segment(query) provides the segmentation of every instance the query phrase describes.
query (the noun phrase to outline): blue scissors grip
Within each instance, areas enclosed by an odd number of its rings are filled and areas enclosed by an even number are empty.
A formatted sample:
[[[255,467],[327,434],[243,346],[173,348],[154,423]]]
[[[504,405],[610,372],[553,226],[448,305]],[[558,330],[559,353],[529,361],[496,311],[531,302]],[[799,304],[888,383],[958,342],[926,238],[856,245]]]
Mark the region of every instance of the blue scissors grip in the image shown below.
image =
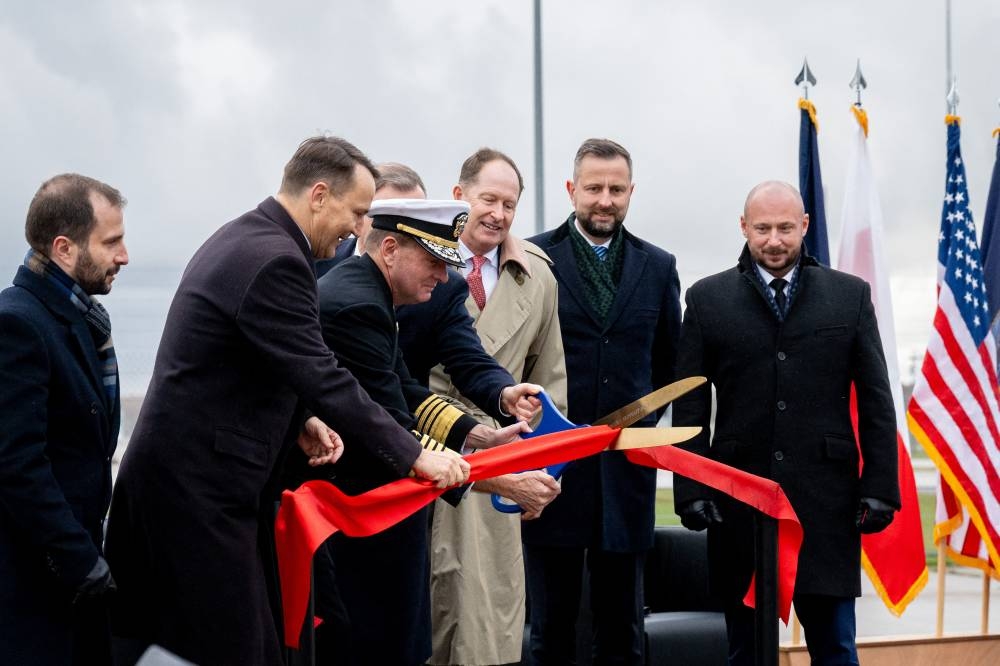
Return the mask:
[[[523,436],[525,439],[537,436],[560,432],[578,427],[567,419],[552,402],[544,391],[535,396],[541,401],[542,416],[540,421],[533,431]],[[491,497],[492,504],[496,510],[505,513],[520,513],[524,510],[511,500],[502,497],[494,493]],[[568,463],[561,463],[547,468],[549,474],[557,480],[561,477],[562,472]]]

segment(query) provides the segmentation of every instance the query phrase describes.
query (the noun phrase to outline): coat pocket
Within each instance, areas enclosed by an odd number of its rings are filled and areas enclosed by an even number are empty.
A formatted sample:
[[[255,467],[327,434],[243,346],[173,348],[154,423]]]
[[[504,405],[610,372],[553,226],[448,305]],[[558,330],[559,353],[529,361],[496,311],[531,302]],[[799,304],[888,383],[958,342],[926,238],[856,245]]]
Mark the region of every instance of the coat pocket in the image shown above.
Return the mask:
[[[819,337],[833,337],[847,334],[848,330],[848,325],[838,325],[834,326],[824,327],[815,329],[815,335]]]
[[[824,435],[824,447],[825,457],[827,460],[836,461],[851,462],[857,465],[858,457],[857,445],[853,439],[837,435]]]
[[[232,429],[219,427],[215,431],[214,451],[233,456],[258,467],[266,467],[269,456],[269,447],[268,443]]]

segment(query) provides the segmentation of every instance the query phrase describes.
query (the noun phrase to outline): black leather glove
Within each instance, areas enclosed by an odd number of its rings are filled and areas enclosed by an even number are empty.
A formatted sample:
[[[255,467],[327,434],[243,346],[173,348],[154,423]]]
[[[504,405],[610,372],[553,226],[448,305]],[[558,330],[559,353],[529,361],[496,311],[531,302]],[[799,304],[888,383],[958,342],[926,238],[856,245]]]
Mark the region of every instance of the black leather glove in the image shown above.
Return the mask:
[[[103,557],[99,556],[94,566],[81,584],[77,587],[73,602],[75,605],[83,600],[96,598],[108,593],[116,591],[117,587],[107,563]]]
[[[712,525],[722,524],[723,520],[719,511],[713,500],[694,500],[678,508],[677,512],[681,520],[682,525],[690,530],[697,531],[701,531]]]
[[[895,509],[888,504],[876,498],[862,497],[859,502],[856,518],[856,525],[862,534],[867,534],[880,532],[890,525],[894,517]]]

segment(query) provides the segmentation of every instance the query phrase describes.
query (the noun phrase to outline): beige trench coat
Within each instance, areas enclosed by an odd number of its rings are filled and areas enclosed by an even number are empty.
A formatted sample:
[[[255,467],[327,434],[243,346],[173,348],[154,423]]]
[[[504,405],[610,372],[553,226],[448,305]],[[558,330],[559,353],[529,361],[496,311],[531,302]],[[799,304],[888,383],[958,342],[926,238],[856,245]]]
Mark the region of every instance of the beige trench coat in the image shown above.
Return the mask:
[[[494,511],[488,495],[472,491],[456,508],[439,500],[434,508],[431,542],[431,587],[433,651],[429,664],[495,665],[520,661],[525,609],[525,590],[519,515]],[[558,320],[558,285],[549,268],[550,260],[540,248],[510,235],[501,246],[499,280],[482,313],[470,295],[465,304],[473,318],[484,348],[519,381],[541,384],[559,408],[566,413],[566,375],[561,333]],[[430,386],[434,392],[460,399],[480,422],[495,426],[495,421],[462,398],[440,366],[431,373]]]

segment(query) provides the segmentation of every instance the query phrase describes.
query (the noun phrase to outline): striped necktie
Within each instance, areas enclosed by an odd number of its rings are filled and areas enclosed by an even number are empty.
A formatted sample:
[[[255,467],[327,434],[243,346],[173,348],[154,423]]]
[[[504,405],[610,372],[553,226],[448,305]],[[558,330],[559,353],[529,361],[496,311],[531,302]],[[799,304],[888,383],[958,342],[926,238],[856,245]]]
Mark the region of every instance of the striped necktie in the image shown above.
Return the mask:
[[[605,261],[608,251],[608,247],[601,245],[596,245],[592,247],[594,251],[600,261]]]

